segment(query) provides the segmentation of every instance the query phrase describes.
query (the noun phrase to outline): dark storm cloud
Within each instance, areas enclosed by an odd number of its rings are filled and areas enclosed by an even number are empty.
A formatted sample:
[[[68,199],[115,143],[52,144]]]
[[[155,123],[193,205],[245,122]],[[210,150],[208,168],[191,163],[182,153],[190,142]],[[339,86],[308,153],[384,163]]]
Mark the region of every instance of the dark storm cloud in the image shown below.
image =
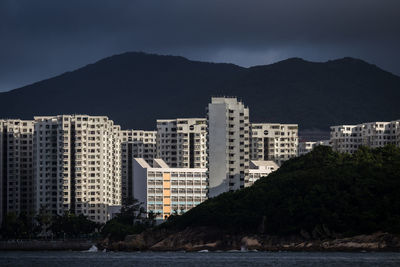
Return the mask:
[[[287,0],[267,1],[208,0],[196,1],[172,0],[148,1],[123,0],[119,1],[103,0],[88,1],[22,0],[1,0],[0,5],[0,90],[6,90],[58,74],[84,65],[110,55],[128,51],[140,51],[181,55],[194,59],[220,62],[224,61],[246,66],[271,63],[283,59],[296,56],[318,61],[347,56],[359,57],[400,75],[400,0]]]

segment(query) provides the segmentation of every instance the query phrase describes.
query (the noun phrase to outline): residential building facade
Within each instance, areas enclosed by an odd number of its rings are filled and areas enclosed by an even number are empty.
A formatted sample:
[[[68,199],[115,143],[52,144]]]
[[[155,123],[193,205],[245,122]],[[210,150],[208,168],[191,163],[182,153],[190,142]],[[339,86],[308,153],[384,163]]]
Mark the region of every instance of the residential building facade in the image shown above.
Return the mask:
[[[67,211],[87,216],[91,220],[102,223],[108,220],[108,207],[121,205],[121,174],[120,127],[116,125],[106,117],[100,116],[76,115],[59,115],[61,116],[35,117],[34,134],[34,153],[35,207],[37,212],[43,209],[47,212],[60,215]]]
[[[251,125],[250,152],[252,160],[271,160],[275,162],[280,166],[285,161],[298,155],[298,125],[296,124],[263,123],[252,123]]]
[[[133,158],[142,158],[148,162],[152,162],[153,159],[156,158],[156,131],[132,130],[121,130],[120,134],[121,142],[121,161],[122,197],[123,202],[134,198],[132,189],[133,187],[133,172],[132,170]]]
[[[312,151],[316,142],[308,141],[300,141],[298,147],[298,152],[299,156],[305,155],[306,154]]]
[[[214,197],[224,192],[237,190],[245,186],[245,180],[248,180],[249,172],[250,145],[249,142],[249,110],[244,104],[233,97],[213,97],[208,107],[208,115],[207,119],[208,129],[208,140],[207,144],[208,154],[209,195],[209,197]]]
[[[135,197],[142,203],[147,212],[151,211],[157,214],[157,219],[164,219],[171,215],[171,214],[185,212],[189,210],[207,199],[207,190],[208,186],[207,179],[207,169],[203,168],[172,168],[165,163],[162,159],[154,159],[151,165],[142,158],[135,158],[133,162],[134,182],[133,189]]]
[[[331,144],[330,140],[323,140],[321,141],[314,141],[316,142],[308,141],[300,141],[298,147],[298,152],[299,156],[304,155],[312,151],[316,146],[321,146],[319,145],[326,146],[331,146]]]
[[[347,125],[331,126],[330,141],[333,149],[339,152],[354,153],[361,146],[365,146],[373,148],[381,147],[389,144],[393,144],[400,147],[400,120],[394,120],[396,121],[384,122],[372,122],[353,125]]]
[[[249,175],[249,179],[245,181],[245,187],[248,187],[254,184],[254,182],[260,179],[260,178],[268,176],[271,173],[277,170],[280,167],[273,161],[257,161],[251,160],[253,161],[250,161]]]
[[[7,213],[13,213],[17,215],[24,213],[31,216],[33,212],[33,169],[32,165],[33,155],[32,147],[33,137],[33,121],[31,120],[7,119],[9,120],[0,120],[0,223]]]
[[[206,143],[207,129],[206,118],[177,118],[179,119],[165,120],[157,120],[157,158],[162,158],[170,167],[187,168],[205,168],[207,163]]]

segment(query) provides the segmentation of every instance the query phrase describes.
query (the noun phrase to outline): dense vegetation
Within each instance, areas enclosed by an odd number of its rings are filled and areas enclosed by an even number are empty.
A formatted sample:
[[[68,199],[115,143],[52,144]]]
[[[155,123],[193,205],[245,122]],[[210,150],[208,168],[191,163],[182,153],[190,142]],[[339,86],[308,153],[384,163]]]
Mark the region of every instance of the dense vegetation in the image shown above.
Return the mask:
[[[156,214],[150,213],[148,215],[137,200],[130,200],[122,206],[120,213],[116,214],[116,217],[110,220],[105,224],[96,223],[90,220],[82,214],[78,215],[68,212],[61,216],[48,213],[45,209],[41,209],[36,216],[28,216],[22,213],[18,216],[13,213],[8,213],[4,219],[0,231],[0,237],[4,239],[46,239],[85,238],[96,238],[101,237],[108,238],[113,241],[118,240],[123,240],[126,235],[140,233],[146,229],[154,226]]]
[[[69,238],[87,238],[96,236],[96,232],[100,229],[101,225],[89,220],[83,215],[77,215],[67,212],[61,216],[57,215],[52,215],[48,213],[43,209],[37,215],[32,217],[22,213],[18,216],[13,213],[8,213],[5,218],[1,226],[0,232],[2,239],[35,239],[39,238],[43,239],[56,238],[54,239]]]
[[[232,232],[263,232],[269,234],[288,235],[293,234],[306,233],[315,237],[330,236],[337,234],[350,235],[380,231],[386,231],[400,234],[400,149],[393,146],[375,149],[363,148],[353,155],[337,153],[332,151],[331,147],[320,146],[310,153],[287,162],[277,171],[267,177],[260,179],[251,187],[239,191],[226,193],[205,202],[181,216],[173,216],[163,227],[176,228],[180,229],[190,226],[212,226]]]
[[[80,69],[12,91],[0,93],[0,118],[13,118],[30,119],[38,115],[77,114],[106,115],[124,128],[155,129],[155,119],[165,118],[190,117],[205,117],[205,108],[213,95],[226,95],[240,97],[250,108],[250,119],[254,122],[267,122],[298,123],[301,129],[311,129],[315,128],[327,131],[331,125],[398,119],[400,108],[397,101],[400,97],[400,77],[391,74],[361,60],[346,58],[320,63],[294,58],[269,65],[245,68],[231,64],[217,64],[187,60],[181,57],[152,55],[141,53],[125,53],[104,59]]]
[[[113,241],[123,240],[125,237],[127,235],[140,233],[146,229],[154,226],[155,222],[156,214],[151,212],[147,214],[145,210],[137,200],[133,199],[134,200],[129,200],[122,206],[121,211],[117,216],[106,223],[102,229],[101,233],[104,238],[108,238]]]

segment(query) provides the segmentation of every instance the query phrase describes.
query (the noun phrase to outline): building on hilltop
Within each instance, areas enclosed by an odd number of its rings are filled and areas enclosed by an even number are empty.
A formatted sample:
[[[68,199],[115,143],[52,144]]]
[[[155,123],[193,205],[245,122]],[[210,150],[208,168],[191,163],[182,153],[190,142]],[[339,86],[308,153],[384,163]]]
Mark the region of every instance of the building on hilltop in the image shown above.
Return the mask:
[[[363,123],[355,125],[347,125],[331,126],[330,141],[333,149],[339,152],[354,153],[361,146],[365,146],[373,148],[381,147],[390,144],[400,147],[400,120],[394,120],[396,121],[384,122],[377,122]]]
[[[305,155],[306,154],[312,151],[315,147],[320,145],[327,146],[331,146],[331,144],[330,140],[323,140],[321,141],[317,141],[313,142],[309,141],[300,141],[298,146],[298,150],[299,156]]]
[[[250,132],[250,158],[253,160],[271,160],[280,165],[287,160],[298,156],[298,125],[296,124],[263,123],[251,123]]]
[[[123,203],[129,199],[133,199],[133,190],[132,192],[133,184],[133,175],[132,166],[134,158],[142,158],[148,162],[152,162],[153,159],[156,158],[156,131],[130,130],[121,130],[120,134],[121,142],[121,172],[122,197]]]
[[[271,173],[277,170],[280,167],[273,161],[263,161],[254,160],[250,161],[249,175],[249,179],[245,181],[245,187],[248,187],[254,184],[254,182],[263,177],[267,176]]]
[[[33,169],[32,165],[33,155],[33,120],[6,119],[8,120],[0,120],[0,224],[7,213],[8,213],[32,215],[34,203],[33,194]]]
[[[205,168],[207,163],[206,143],[207,127],[205,118],[179,118],[178,119],[164,120],[157,120],[157,158],[163,159],[170,167],[187,168]]]
[[[300,156],[304,155],[312,151],[316,142],[308,141],[300,141],[298,145],[298,152],[299,156]]]
[[[207,117],[208,129],[208,141],[207,145],[208,153],[209,194],[210,197],[214,197],[224,192],[237,190],[245,187],[245,180],[248,180],[249,174],[250,145],[249,142],[249,109],[241,102],[237,98],[217,97],[212,97],[211,102],[208,106],[208,113]]]
[[[208,188],[206,168],[172,168],[161,159],[154,159],[151,165],[142,158],[134,158],[133,165],[134,178],[133,189],[135,197],[145,208],[147,212],[154,212],[158,219],[164,219],[176,212],[180,213],[185,212],[207,199],[207,190]]]

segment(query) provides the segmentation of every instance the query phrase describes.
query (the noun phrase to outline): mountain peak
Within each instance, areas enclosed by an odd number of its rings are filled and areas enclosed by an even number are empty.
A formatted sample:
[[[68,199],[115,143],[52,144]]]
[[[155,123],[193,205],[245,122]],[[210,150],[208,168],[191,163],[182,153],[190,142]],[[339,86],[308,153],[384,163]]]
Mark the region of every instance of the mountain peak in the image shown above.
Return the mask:
[[[367,62],[357,58],[349,57],[345,57],[337,59],[329,60],[325,62],[317,61],[312,61],[306,60],[302,58],[297,57],[293,57],[274,63],[289,64],[302,64],[306,63],[315,64],[334,63],[347,64],[365,64],[372,65]]]
[[[291,58],[269,65],[247,68],[243,68],[232,64],[199,62],[176,56],[165,56],[140,52],[129,52],[109,57],[87,66],[65,74],[8,92],[0,93],[0,117],[32,119],[34,115],[68,114],[83,113],[94,115],[106,115],[124,128],[143,129],[155,129],[155,119],[185,117],[206,117],[205,109],[212,95],[235,95],[243,99],[244,103],[250,108],[252,122],[267,122],[298,123],[301,129],[320,129],[328,131],[330,125],[358,123],[365,121],[381,121],[398,119],[400,108],[396,100],[400,98],[400,77],[385,72],[378,68],[358,59],[348,57],[326,62],[312,62],[299,58]]]
[[[293,62],[297,63],[310,62],[303,59],[304,58],[296,57],[292,57],[285,60],[280,61],[283,62]]]
[[[327,63],[334,63],[351,64],[365,64],[372,65],[367,62],[357,58],[349,57],[345,57],[341,58],[332,60],[328,60]]]
[[[271,65],[277,64],[284,65],[302,64],[307,63],[312,63],[309,61],[307,61],[302,58],[296,57],[291,57],[293,58],[288,58],[284,60],[279,61],[272,64]]]

